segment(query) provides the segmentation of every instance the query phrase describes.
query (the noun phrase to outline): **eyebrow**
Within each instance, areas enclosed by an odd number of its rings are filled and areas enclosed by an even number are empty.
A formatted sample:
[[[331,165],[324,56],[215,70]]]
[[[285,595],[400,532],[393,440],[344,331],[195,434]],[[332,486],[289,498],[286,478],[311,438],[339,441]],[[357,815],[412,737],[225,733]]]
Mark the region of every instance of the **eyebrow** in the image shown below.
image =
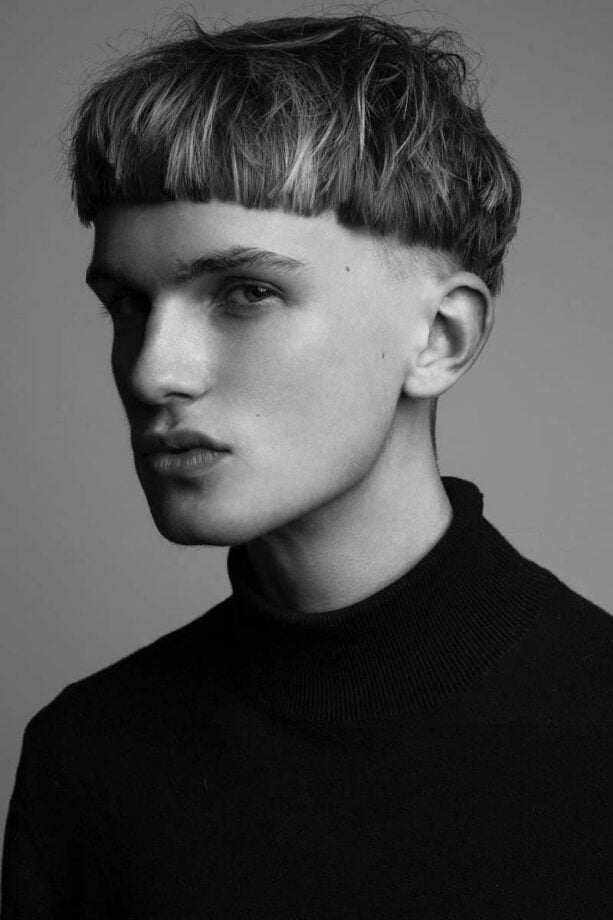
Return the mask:
[[[233,247],[225,250],[216,250],[207,255],[188,262],[177,260],[171,272],[164,277],[165,283],[170,286],[185,284],[203,275],[244,268],[269,268],[295,272],[305,268],[307,264],[300,260],[273,252],[255,248]],[[98,281],[109,281],[131,283],[129,276],[121,270],[94,261],[87,268],[85,280],[88,287]]]

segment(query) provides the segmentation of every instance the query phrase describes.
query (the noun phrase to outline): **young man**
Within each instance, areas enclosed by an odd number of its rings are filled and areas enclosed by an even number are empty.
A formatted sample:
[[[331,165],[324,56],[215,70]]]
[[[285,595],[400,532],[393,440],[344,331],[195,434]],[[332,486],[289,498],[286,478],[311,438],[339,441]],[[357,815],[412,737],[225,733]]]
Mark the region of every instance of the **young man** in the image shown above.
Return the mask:
[[[597,918],[611,915],[613,762],[611,738],[613,619],[514,548],[483,516],[483,496],[472,482],[439,475],[434,438],[435,402],[473,365],[491,332],[505,251],[516,230],[521,186],[508,154],[486,127],[456,38],[361,15],[342,18],[286,18],[208,34],[196,23],[120,63],[84,96],[73,121],[69,157],[77,214],[96,234],[87,280],[113,322],[112,370],[130,426],[136,471],[158,530],[173,543],[227,546],[232,596],[190,623],[62,691],[27,724],[4,836],[3,918],[327,920],[331,918]]]

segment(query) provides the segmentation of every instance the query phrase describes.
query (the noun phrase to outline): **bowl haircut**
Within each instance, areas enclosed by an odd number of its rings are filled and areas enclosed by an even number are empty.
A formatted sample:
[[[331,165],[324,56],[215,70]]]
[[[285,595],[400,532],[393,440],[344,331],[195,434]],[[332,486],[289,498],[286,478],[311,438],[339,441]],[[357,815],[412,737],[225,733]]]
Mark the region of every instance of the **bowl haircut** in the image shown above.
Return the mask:
[[[66,166],[80,223],[90,227],[100,209],[108,205],[176,200],[237,202],[249,208],[278,209],[310,217],[331,209],[343,227],[360,228],[423,250],[435,272],[460,269],[476,273],[496,296],[503,282],[503,257],[516,231],[521,197],[520,179],[507,150],[486,126],[470,53],[457,33],[445,29],[423,30],[367,13],[342,17],[283,17],[207,32],[194,16],[182,15],[164,35],[147,39],[144,46],[111,62],[80,99],[67,126]],[[433,441],[437,399],[431,400],[431,430]]]

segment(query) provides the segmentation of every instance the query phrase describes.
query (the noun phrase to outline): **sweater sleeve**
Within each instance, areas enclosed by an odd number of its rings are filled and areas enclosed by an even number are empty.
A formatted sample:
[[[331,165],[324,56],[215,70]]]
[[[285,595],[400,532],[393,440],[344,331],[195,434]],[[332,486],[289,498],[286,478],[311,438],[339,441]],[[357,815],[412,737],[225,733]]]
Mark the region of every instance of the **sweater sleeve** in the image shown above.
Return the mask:
[[[68,920],[74,915],[69,905],[72,899],[70,889],[75,881],[75,873],[70,854],[72,849],[63,828],[65,824],[61,819],[63,808],[52,794],[61,787],[51,762],[46,758],[37,733],[36,717],[26,725],[5,827],[2,860],[2,878],[0,900],[0,915],[3,920]]]

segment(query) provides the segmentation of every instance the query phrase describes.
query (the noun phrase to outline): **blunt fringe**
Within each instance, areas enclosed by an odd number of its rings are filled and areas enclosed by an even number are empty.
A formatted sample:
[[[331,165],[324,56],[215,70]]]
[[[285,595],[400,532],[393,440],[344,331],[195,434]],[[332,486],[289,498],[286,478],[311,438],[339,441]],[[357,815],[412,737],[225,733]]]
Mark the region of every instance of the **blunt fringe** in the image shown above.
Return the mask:
[[[516,232],[521,196],[520,180],[508,153],[486,126],[468,51],[458,34],[441,28],[427,31],[366,14],[337,17],[284,17],[207,32],[192,15],[183,15],[169,32],[111,63],[79,101],[67,127],[66,166],[80,223],[90,227],[99,210],[109,205],[185,199],[202,203],[214,198],[254,208],[276,208],[308,216],[332,209],[339,223],[435,250],[449,257],[453,265],[479,275],[494,295],[501,290],[505,250]]]

